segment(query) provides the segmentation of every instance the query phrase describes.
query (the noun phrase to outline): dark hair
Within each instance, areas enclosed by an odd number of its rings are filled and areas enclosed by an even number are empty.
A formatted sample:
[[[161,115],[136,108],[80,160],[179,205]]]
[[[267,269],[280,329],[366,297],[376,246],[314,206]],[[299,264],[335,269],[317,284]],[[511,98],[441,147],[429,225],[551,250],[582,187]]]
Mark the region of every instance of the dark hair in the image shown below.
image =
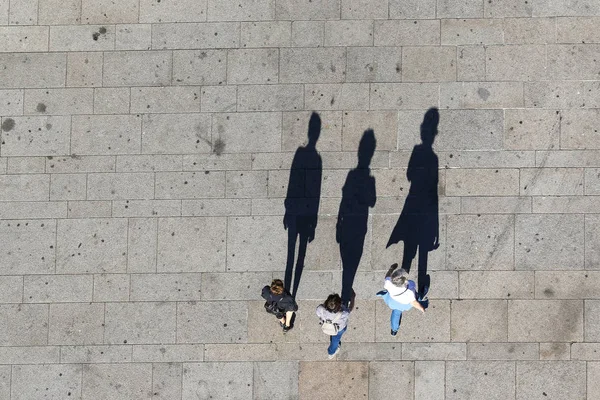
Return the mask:
[[[278,295],[282,294],[284,291],[284,283],[279,279],[274,279],[271,284],[270,286],[270,290],[272,294]]]
[[[323,304],[323,305],[328,311],[337,313],[341,310],[342,302],[341,297],[337,294],[332,294],[327,297],[327,298]]]

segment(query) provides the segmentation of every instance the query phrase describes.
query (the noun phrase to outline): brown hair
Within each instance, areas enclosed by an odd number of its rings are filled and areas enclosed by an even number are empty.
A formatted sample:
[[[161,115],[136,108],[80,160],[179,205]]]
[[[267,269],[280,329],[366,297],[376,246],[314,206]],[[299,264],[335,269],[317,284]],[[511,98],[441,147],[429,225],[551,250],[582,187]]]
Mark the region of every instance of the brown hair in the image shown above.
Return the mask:
[[[282,294],[284,291],[284,283],[279,279],[274,279],[271,284],[270,286],[270,290],[272,294],[278,295]]]
[[[408,283],[408,279],[406,276],[407,272],[403,269],[396,269],[391,276],[391,283],[398,287],[406,287],[407,283]]]
[[[332,294],[328,296],[323,305],[328,311],[337,313],[341,310],[342,302],[341,297],[337,294]]]

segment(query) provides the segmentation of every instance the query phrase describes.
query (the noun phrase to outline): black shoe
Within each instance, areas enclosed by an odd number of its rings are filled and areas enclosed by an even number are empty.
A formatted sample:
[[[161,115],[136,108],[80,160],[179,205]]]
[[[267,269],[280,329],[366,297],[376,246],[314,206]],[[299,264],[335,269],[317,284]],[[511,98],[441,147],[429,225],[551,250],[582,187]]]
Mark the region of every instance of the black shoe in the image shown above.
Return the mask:
[[[391,334],[392,336],[396,336],[398,332],[398,331],[391,330]]]
[[[284,324],[283,329],[283,333],[286,333],[292,329],[292,328],[291,324],[290,326],[285,326]]]

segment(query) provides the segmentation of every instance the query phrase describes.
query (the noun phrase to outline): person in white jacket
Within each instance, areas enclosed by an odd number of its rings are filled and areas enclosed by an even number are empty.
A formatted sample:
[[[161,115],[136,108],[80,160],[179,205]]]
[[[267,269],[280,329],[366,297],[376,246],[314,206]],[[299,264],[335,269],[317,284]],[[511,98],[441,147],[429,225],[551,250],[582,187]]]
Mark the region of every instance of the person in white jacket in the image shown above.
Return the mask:
[[[392,310],[390,321],[391,327],[391,335],[396,336],[399,329],[403,311],[407,311],[413,307],[424,313],[425,309],[420,303],[421,297],[416,291],[416,286],[414,282],[408,279],[406,270],[401,269],[397,269],[398,265],[396,262],[390,268],[386,274],[384,284],[384,290],[377,293],[377,295],[382,297],[386,303]]]
[[[347,328],[348,320],[351,311],[353,307],[354,300],[354,296],[352,296],[348,307],[342,304],[342,298],[337,294],[330,294],[323,304],[319,305],[316,309],[316,315],[321,319],[321,324],[328,323],[333,323],[337,329],[337,334],[330,336],[330,344],[328,348],[328,358],[333,359],[340,350],[341,342],[341,338]]]

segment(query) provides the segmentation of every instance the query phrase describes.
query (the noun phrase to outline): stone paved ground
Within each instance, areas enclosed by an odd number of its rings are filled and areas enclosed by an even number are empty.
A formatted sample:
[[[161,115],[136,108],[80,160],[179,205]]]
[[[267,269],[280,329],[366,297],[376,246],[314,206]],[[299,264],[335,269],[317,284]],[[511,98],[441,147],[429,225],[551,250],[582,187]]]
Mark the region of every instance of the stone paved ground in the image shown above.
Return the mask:
[[[398,399],[600,399],[600,1],[591,0],[0,0],[0,111],[2,130],[0,157],[0,399]],[[433,148],[439,159],[440,247],[429,254],[430,308],[424,316],[413,310],[405,315],[399,337],[389,336],[389,310],[374,295],[390,262],[401,261],[403,243],[384,249],[408,193],[407,167],[425,110],[434,105],[440,108],[439,134]],[[282,223],[289,171],[296,148],[304,143],[312,109],[322,116],[322,133],[317,145],[323,164],[320,210],[315,240],[309,244],[298,296],[300,306],[295,329],[285,336],[263,310],[259,289],[286,269],[287,235]],[[377,146],[371,165],[378,199],[370,214],[363,255],[354,284],[358,300],[338,361],[326,361],[326,341],[312,310],[329,292],[341,290],[341,269],[335,226],[345,176],[355,166],[358,141],[366,128],[374,128]]]

